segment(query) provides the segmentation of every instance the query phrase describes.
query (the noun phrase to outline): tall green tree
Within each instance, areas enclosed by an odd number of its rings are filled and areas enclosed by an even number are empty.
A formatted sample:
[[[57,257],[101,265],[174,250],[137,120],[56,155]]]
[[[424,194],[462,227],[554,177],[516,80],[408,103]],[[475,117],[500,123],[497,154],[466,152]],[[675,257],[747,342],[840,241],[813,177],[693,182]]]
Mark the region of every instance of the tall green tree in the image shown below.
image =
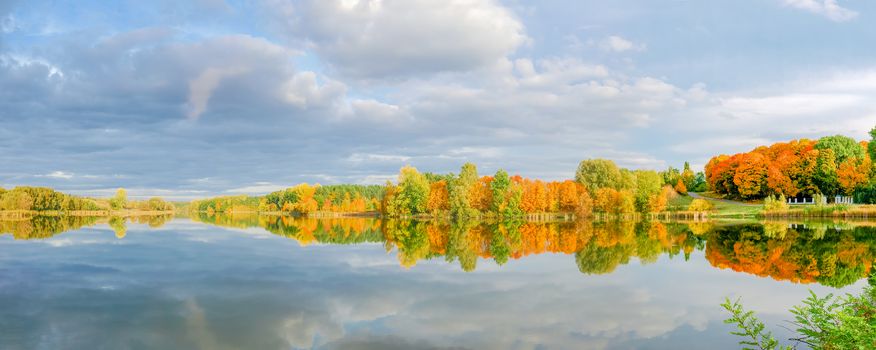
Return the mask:
[[[868,145],[868,152],[870,156],[871,160],[873,160],[875,165],[876,163],[876,127],[872,128],[869,133],[871,137],[870,143],[869,141]]]
[[[833,149],[827,148],[819,151],[816,161],[816,168],[812,178],[819,191],[823,194],[832,196],[838,192],[839,186],[837,171],[837,163]]]
[[[468,190],[478,181],[478,175],[476,166],[471,163],[465,163],[462,167],[459,176],[449,182],[449,199],[451,216],[455,218],[461,218],[474,217],[478,214],[476,210],[472,208],[469,199]]]
[[[836,164],[840,164],[850,158],[863,159],[865,152],[859,143],[852,138],[840,135],[821,137],[817,142],[814,147],[820,151],[828,149],[832,150],[834,154],[834,160]]]
[[[595,193],[597,189],[606,188],[620,189],[623,184],[623,176],[621,171],[613,161],[604,159],[590,159],[581,161],[575,175],[575,180],[585,186],[590,193]]]
[[[405,166],[400,171],[398,182],[398,194],[395,199],[401,203],[397,206],[403,209],[410,215],[422,214],[427,212],[427,204],[429,192],[429,183],[425,176],[417,171],[417,169],[411,166]]]
[[[116,210],[120,210],[125,208],[127,204],[127,191],[123,188],[119,188],[114,196],[110,200],[110,205],[112,209]]]
[[[502,169],[499,168],[490,184],[490,188],[492,193],[492,197],[491,210],[498,214],[505,208],[507,193],[510,187],[511,183],[508,173]]]
[[[652,199],[660,194],[663,184],[663,178],[657,172],[648,170],[634,170],[636,177],[635,204],[638,211],[646,213],[652,211],[651,208]]]
[[[681,179],[685,186],[689,191],[695,191],[696,187],[696,174],[691,170],[689,162],[685,161],[683,170],[681,174]]]

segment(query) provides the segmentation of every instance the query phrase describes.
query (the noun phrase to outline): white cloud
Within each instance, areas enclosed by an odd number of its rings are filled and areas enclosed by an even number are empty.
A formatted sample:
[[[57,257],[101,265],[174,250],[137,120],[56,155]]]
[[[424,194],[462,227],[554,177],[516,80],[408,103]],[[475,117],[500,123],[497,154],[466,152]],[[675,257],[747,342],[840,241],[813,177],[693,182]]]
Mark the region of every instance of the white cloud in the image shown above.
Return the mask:
[[[312,72],[306,71],[294,75],[283,85],[282,89],[284,98],[286,102],[303,109],[321,106],[326,106],[335,104],[338,99],[342,98],[346,91],[346,86],[342,83],[329,79],[322,84],[319,83],[317,75]]]
[[[355,163],[372,162],[380,162],[401,163],[409,161],[412,157],[401,155],[381,154],[359,153],[354,153],[347,158],[347,161]]]
[[[268,182],[257,182],[251,185],[235,188],[224,191],[228,193],[241,194],[264,194],[281,190],[282,190],[290,186],[280,185]]]
[[[784,5],[790,7],[799,9],[823,16],[835,22],[842,22],[854,19],[858,16],[857,12],[840,6],[837,2],[837,0],[781,0]]]
[[[446,157],[457,158],[461,158],[463,159],[468,157],[475,156],[481,158],[494,158],[499,157],[502,153],[502,149],[495,147],[461,147],[448,150]]]
[[[42,175],[41,176],[41,177],[45,177],[59,179],[72,179],[74,176],[74,174],[62,171],[55,171],[48,174]]]
[[[383,175],[373,174],[371,175],[367,175],[356,181],[356,183],[361,184],[371,185],[375,184],[380,185],[384,184],[388,181],[397,181],[397,175]]]
[[[196,119],[206,110],[208,101],[212,93],[218,86],[222,79],[244,73],[248,69],[241,67],[236,67],[216,68],[210,67],[205,70],[196,78],[189,82],[189,97],[188,104],[190,109],[187,115],[191,119]]]
[[[603,39],[599,42],[599,46],[602,50],[612,52],[640,51],[644,51],[647,47],[643,44],[637,44],[629,40],[617,35],[613,35]]]
[[[387,124],[410,121],[413,118],[403,110],[400,106],[382,102],[371,99],[355,99],[349,102],[353,113],[351,116],[367,121],[372,121]]]
[[[667,119],[658,133],[679,136],[673,137],[668,150],[683,155],[700,155],[705,159],[690,159],[695,163],[705,163],[709,156],[747,151],[761,145],[801,138],[814,139],[828,135],[841,134],[861,140],[870,139],[866,132],[876,124],[876,109],[871,102],[876,98],[876,70],[866,70],[811,75],[805,79],[783,82],[768,87],[757,87],[740,91],[705,94],[698,92],[701,98],[679,113]]]
[[[527,40],[523,26],[510,11],[494,0],[433,1],[429,0],[381,0],[335,1],[311,0],[303,3],[296,12],[284,12],[283,22],[292,24],[288,30],[294,33],[293,37],[305,36],[314,50],[331,63],[336,70],[353,77],[378,79],[448,71],[465,71],[494,64],[514,51]]]
[[[125,188],[129,198],[141,200],[153,197],[160,197],[166,200],[173,201],[186,201],[198,198],[208,197],[209,192],[202,190],[181,190],[153,188]],[[59,189],[63,192],[81,196],[104,198],[112,197],[116,192],[118,188],[99,188],[97,189],[72,189],[74,190]]]

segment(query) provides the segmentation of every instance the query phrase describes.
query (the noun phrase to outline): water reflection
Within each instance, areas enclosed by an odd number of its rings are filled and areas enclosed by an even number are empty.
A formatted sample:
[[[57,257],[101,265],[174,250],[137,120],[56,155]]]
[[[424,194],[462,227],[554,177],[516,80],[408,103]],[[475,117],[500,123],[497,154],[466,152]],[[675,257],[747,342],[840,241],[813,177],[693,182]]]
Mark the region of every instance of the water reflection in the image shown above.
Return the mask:
[[[684,349],[688,348],[737,349],[737,339],[730,336],[718,303],[725,297],[741,297],[773,326],[793,317],[785,312],[811,289],[820,294],[854,292],[862,283],[839,290],[817,284],[841,286],[862,277],[873,265],[873,228],[867,223],[852,223],[600,222],[504,222],[382,221],[368,218],[316,220],[274,216],[242,215],[234,216],[203,216],[170,222],[157,231],[138,224],[164,225],[169,218],[43,218],[3,224],[0,240],[0,349],[48,348],[339,349],[355,348],[592,349]],[[63,228],[89,227],[59,235]]]
[[[734,224],[707,222],[614,221],[610,222],[577,221],[573,222],[464,222],[401,220],[380,220],[372,218],[296,218],[288,216],[266,216],[254,214],[220,215],[202,213],[192,217],[195,221],[230,228],[261,228],[273,234],[297,241],[299,245],[381,243],[388,253],[395,252],[399,265],[409,269],[424,260],[441,259],[456,264],[464,271],[474,271],[481,260],[492,260],[498,265],[529,256],[547,253],[573,255],[579,271],[585,274],[607,274],[635,259],[644,264],[654,263],[661,256],[689,258],[694,250],[705,250],[705,257],[712,266],[793,283],[816,283],[837,288],[849,285],[869,275],[876,255],[876,226],[866,222],[775,222]],[[38,217],[15,221],[0,221],[0,234],[10,234],[16,239],[45,239],[63,232],[100,224],[107,224],[119,239],[126,237],[127,223],[147,224],[151,227],[162,227],[172,216],[143,216],[139,217]]]
[[[333,244],[351,244],[367,242],[383,242],[388,252],[395,250],[401,267],[412,267],[422,260],[439,258],[456,263],[465,271],[475,270],[479,259],[491,259],[501,266],[509,260],[543,253],[573,254],[579,270],[586,274],[603,274],[611,272],[635,258],[643,264],[655,262],[661,255],[689,257],[694,250],[705,250],[708,261],[715,267],[798,283],[817,283],[834,287],[847,286],[869,275],[876,255],[876,228],[865,222],[811,222],[807,223],[775,222],[736,224],[705,222],[674,223],[652,222],[502,222],[498,223],[396,220],[380,220],[363,218],[316,219],[249,215],[235,218],[203,215],[196,218],[203,222],[232,227],[263,227],[269,232],[295,240],[304,246],[314,243]]]
[[[100,224],[108,224],[119,239],[126,237],[127,223],[145,224],[153,228],[159,228],[172,219],[173,215],[155,215],[157,216],[105,217],[77,216],[36,216],[14,220],[0,220],[0,235],[11,234],[15,240],[47,239],[62,233]]]
[[[866,225],[819,223],[803,225],[783,223],[766,223],[717,227],[709,231],[705,255],[712,265],[763,276],[768,276],[778,280],[786,280],[801,283],[811,283],[816,282],[827,286],[842,287],[853,283],[869,275],[874,259],[874,248],[876,248],[876,229]]]

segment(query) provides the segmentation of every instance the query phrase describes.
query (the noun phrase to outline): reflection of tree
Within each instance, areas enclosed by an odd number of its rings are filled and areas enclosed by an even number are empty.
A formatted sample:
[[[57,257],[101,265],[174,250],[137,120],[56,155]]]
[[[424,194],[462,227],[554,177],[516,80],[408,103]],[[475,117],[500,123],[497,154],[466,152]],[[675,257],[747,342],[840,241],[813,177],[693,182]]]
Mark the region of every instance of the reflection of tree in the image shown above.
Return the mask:
[[[110,218],[108,223],[111,229],[115,232],[115,236],[120,239],[124,238],[126,236],[127,228],[125,222],[125,218],[121,217],[114,216]]]
[[[471,220],[452,221],[380,220],[368,218],[297,218],[289,216],[213,215],[201,213],[195,220],[231,227],[262,227],[272,233],[293,239],[303,246],[317,242],[324,244],[353,244],[367,242],[383,242],[388,252],[395,250],[400,264],[405,267],[412,267],[422,260],[443,256],[446,261],[457,263],[465,271],[475,270],[479,259],[493,259],[499,266],[510,260],[546,253],[575,254],[575,260],[580,272],[590,274],[608,273],[636,258],[643,264],[655,262],[663,255],[673,258],[681,254],[687,260],[693,251],[706,249],[706,258],[715,266],[778,279],[799,282],[817,282],[832,286],[847,285],[870,273],[874,257],[872,229],[831,224],[811,225],[801,229],[778,223],[739,225],[719,225],[707,222],[687,224],[664,223],[653,221],[638,222],[624,221],[602,222],[583,221],[567,222],[482,222]]]
[[[446,249],[447,253],[445,257],[448,262],[452,262],[458,260],[463,270],[468,271],[472,271],[476,268],[478,254],[476,250],[474,249],[475,245],[470,243],[477,241],[473,237],[477,237],[477,232],[472,232],[478,224],[475,221],[454,221],[449,230],[448,245]]]
[[[718,228],[709,234],[706,252],[707,259],[715,266],[799,283],[816,283],[836,287],[846,286],[868,275],[875,257],[874,251],[876,247],[872,228],[860,227],[841,229],[827,225],[814,225],[791,227],[787,224],[772,223],[765,225],[737,225]]]
[[[636,248],[631,245],[615,245],[608,247],[600,247],[595,244],[591,244],[575,254],[575,259],[580,272],[588,274],[602,274],[614,271],[618,265],[628,263]]]
[[[36,216],[28,219],[9,221],[0,221],[0,234],[7,233],[11,233],[15,239],[27,240],[30,239],[45,239],[64,232],[81,228],[81,227],[94,225],[99,218],[93,217],[61,216]]]
[[[409,220],[393,222],[386,226],[386,238],[395,242],[398,247],[398,258],[401,265],[408,268],[413,266],[420,260],[428,257],[430,253],[430,241],[426,223]]]
[[[126,233],[125,221],[128,220],[140,224],[147,224],[151,227],[155,228],[163,225],[168,221],[172,219],[172,215],[157,215],[155,216],[135,216],[126,218],[118,217],[68,216],[35,216],[30,218],[19,220],[0,220],[0,234],[11,233],[15,239],[27,240],[32,239],[46,239],[61,233],[78,229],[85,227],[94,225],[106,219],[111,228],[116,232],[116,236],[120,238],[124,237]]]

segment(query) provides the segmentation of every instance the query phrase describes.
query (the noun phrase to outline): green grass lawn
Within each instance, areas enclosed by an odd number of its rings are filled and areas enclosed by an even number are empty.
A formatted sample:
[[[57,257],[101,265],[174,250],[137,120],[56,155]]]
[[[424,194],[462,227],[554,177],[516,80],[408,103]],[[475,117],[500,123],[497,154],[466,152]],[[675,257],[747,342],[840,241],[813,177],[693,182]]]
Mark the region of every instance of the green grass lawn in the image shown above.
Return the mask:
[[[689,196],[685,195],[679,195],[670,199],[667,204],[667,211],[673,212],[682,211],[686,211],[693,199]]]
[[[753,217],[762,214],[763,208],[762,206],[749,206],[737,204],[710,200],[715,207],[715,212],[710,216],[715,217],[739,218],[744,217]]]
[[[710,217],[727,218],[736,218],[755,217],[762,214],[762,205],[757,205],[753,206],[736,203],[715,200],[715,195],[711,193],[700,193],[705,199],[714,205],[715,210],[711,213]],[[686,195],[680,195],[670,199],[667,205],[667,210],[671,212],[686,211],[694,198]],[[754,205],[756,202],[752,202]]]

